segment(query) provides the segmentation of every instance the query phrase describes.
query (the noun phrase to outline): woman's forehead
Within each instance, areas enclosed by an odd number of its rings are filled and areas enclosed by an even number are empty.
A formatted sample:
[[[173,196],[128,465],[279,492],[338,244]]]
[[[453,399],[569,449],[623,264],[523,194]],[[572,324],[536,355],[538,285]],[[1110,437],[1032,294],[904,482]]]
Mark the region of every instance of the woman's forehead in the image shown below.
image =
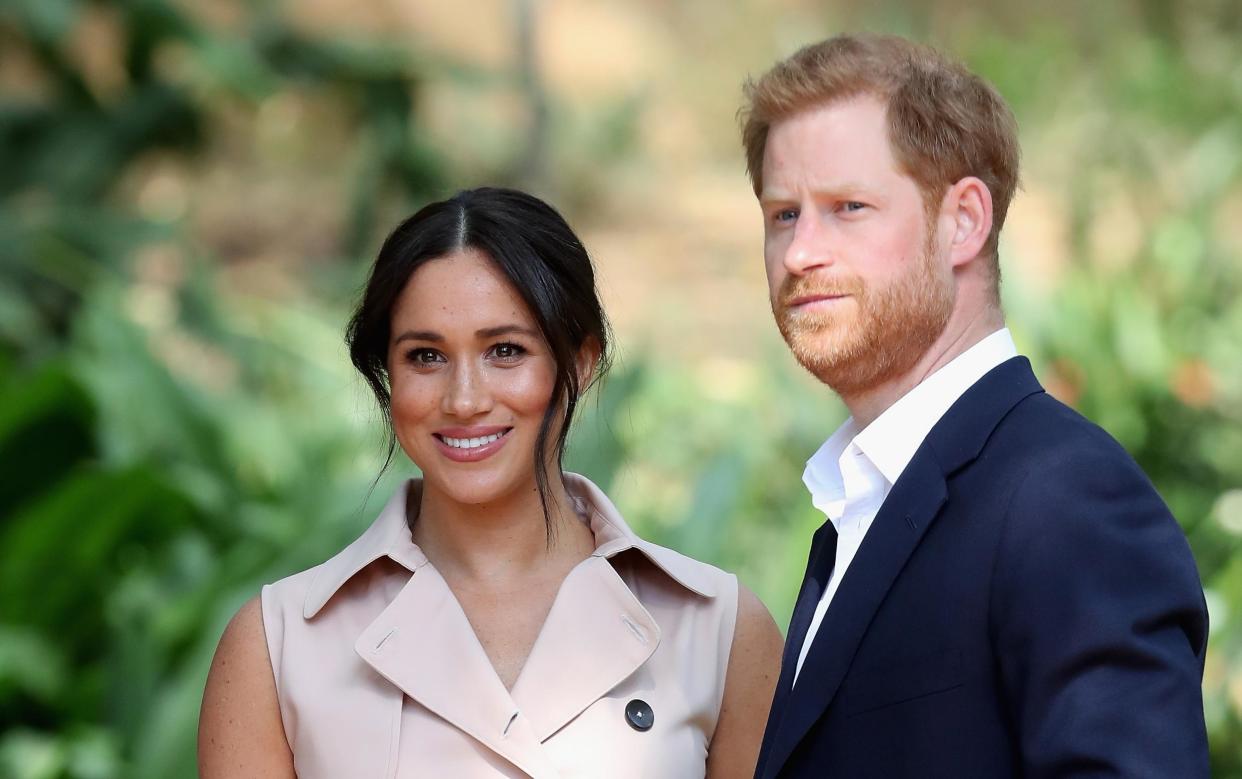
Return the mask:
[[[472,331],[510,324],[533,326],[534,318],[512,283],[487,255],[477,250],[466,248],[424,263],[412,274],[393,307],[392,316],[394,327],[401,325]]]

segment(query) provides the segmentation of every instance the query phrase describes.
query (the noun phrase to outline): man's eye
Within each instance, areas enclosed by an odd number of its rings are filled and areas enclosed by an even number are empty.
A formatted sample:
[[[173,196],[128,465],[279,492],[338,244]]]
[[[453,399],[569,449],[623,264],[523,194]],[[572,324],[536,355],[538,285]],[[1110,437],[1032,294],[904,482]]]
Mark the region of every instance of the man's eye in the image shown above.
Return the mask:
[[[774,213],[773,219],[777,222],[787,222],[796,219],[798,212],[796,209],[782,209]]]
[[[855,212],[866,208],[866,204],[856,201],[847,201],[841,204],[842,211],[851,212]]]

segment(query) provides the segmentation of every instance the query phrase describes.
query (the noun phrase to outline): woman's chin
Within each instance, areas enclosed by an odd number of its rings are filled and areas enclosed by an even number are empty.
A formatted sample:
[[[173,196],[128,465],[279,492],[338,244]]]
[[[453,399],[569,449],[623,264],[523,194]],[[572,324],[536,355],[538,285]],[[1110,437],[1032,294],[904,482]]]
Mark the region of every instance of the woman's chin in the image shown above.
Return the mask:
[[[521,492],[527,480],[520,481],[507,474],[495,473],[448,473],[437,475],[434,481],[425,476],[425,492],[429,485],[438,492],[448,502],[465,506],[480,506],[505,502]],[[534,489],[533,478],[529,486]]]

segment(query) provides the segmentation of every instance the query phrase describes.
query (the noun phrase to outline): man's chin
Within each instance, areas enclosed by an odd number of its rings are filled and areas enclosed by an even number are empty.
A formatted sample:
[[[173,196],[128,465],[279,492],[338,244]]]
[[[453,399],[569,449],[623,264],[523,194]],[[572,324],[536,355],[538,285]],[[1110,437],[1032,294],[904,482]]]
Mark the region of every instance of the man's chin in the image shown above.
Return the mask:
[[[782,333],[788,346],[799,360],[810,359],[831,363],[848,358],[854,353],[858,351],[859,339],[851,336],[855,335],[842,326],[833,325],[813,328],[796,328]]]
[[[811,316],[786,313],[778,322],[778,328],[787,344],[793,349],[818,349],[830,354],[848,347],[848,342],[854,339],[850,336],[857,331],[857,322],[852,318],[837,316]]]
[[[785,339],[798,362],[807,370],[829,386],[834,386],[832,379],[842,374],[852,374],[857,372],[857,364],[860,360],[858,345],[842,338],[820,333],[814,336],[800,335]]]
[[[889,353],[875,348],[857,331],[847,333],[818,331],[814,333],[797,332],[788,334],[785,339],[795,358],[802,367],[839,395],[847,396],[867,391],[891,377],[897,365]]]

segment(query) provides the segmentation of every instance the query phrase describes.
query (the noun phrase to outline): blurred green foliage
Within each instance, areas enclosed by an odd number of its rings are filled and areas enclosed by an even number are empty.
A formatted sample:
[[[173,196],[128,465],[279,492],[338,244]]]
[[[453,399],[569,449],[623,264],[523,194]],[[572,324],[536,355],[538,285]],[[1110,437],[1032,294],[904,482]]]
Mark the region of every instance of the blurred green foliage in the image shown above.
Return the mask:
[[[380,193],[397,192],[406,206],[441,190],[453,176],[426,139],[417,96],[428,78],[477,78],[381,43],[317,40],[297,31],[271,3],[256,3],[244,15],[244,35],[210,29],[163,0],[21,0],[0,8],[0,46],[20,46],[45,82],[39,97],[4,96],[0,113],[0,776],[27,779],[193,776],[198,703],[209,659],[226,619],[259,585],[321,561],[357,535],[401,468],[373,485],[382,436],[339,346],[347,295],[309,296],[298,304],[224,292],[218,271],[183,224],[151,217],[123,204],[126,176],[154,151],[195,159],[203,156],[224,105],[255,106],[276,94],[311,89],[329,95],[358,141],[341,223],[345,268],[330,279],[356,285],[381,215]],[[1215,776],[1242,777],[1242,339],[1240,232],[1221,205],[1238,198],[1242,164],[1242,64],[1233,56],[1204,57],[1201,50],[1237,39],[1239,20],[1228,4],[1196,8],[1197,40],[1166,29],[1160,3],[1150,2],[1141,27],[1095,42],[1094,69],[1080,68],[1082,40],[1052,25],[1017,36],[973,30],[952,45],[1012,99],[1029,139],[1053,124],[1040,118],[1061,110],[1081,113],[1084,138],[1067,141],[1063,197],[1071,204],[1070,249],[1054,286],[1009,271],[1004,292],[1013,330],[1051,388],[1118,436],[1146,469],[1187,530],[1207,588],[1214,623],[1205,684]],[[803,464],[842,413],[822,392],[797,379],[785,353],[774,353],[757,365],[723,358],[693,366],[631,360],[613,375],[574,432],[569,463],[611,491],[636,526],[652,539],[740,573],[785,623],[818,516],[797,485]],[[123,85],[104,99],[62,45],[80,14],[99,7],[119,20]],[[1107,253],[1112,214],[1098,210],[1115,191],[1140,193],[1128,249]],[[163,253],[182,257],[188,270],[172,283],[153,283],[140,266]]]

